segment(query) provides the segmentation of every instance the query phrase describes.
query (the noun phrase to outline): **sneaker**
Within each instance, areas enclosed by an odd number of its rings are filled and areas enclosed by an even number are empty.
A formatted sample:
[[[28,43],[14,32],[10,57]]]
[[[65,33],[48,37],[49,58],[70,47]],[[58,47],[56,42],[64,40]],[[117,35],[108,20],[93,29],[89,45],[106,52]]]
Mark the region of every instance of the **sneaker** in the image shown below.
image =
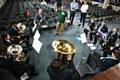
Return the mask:
[[[25,80],[29,78],[29,75],[25,72],[20,78],[21,80]]]
[[[58,35],[58,32],[55,32],[54,35]]]
[[[29,75],[30,76],[35,76],[39,75],[39,72],[34,72]]]
[[[81,24],[76,25],[79,26],[81,26]]]

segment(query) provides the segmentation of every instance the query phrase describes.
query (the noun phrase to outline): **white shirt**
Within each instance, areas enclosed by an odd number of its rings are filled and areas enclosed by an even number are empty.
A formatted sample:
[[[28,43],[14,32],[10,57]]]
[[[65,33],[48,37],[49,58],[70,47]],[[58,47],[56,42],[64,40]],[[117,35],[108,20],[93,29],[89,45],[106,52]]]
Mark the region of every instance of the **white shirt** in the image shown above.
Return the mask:
[[[86,6],[84,3],[81,7],[81,9],[80,9],[82,13],[87,13],[87,11],[89,7],[86,3]]]
[[[47,5],[48,4],[44,1],[39,4],[43,5]]]
[[[78,3],[76,2],[71,2],[70,5],[70,10],[73,11],[74,11],[78,9]]]

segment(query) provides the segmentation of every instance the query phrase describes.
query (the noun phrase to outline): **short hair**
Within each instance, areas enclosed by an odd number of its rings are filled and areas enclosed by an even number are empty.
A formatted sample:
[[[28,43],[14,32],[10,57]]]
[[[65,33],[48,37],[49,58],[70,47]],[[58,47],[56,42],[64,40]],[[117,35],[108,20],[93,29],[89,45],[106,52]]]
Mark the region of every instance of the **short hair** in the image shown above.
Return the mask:
[[[57,68],[58,70],[61,66],[61,64],[58,59],[53,59],[50,65],[51,65],[52,68]]]
[[[7,53],[6,54],[7,48],[8,47],[4,45],[0,45],[0,55],[6,55]]]
[[[118,49],[112,51],[112,52],[117,59],[120,59],[120,50],[116,50]]]
[[[6,31],[3,35],[2,33],[2,38],[3,40],[7,37],[8,33]]]

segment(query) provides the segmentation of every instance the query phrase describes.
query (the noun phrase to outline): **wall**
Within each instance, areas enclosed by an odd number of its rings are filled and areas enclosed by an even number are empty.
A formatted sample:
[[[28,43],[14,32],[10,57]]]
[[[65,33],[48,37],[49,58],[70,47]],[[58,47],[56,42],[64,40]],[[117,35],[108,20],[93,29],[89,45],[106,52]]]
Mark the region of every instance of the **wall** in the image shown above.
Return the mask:
[[[7,0],[0,0],[0,7],[2,7],[6,1]]]

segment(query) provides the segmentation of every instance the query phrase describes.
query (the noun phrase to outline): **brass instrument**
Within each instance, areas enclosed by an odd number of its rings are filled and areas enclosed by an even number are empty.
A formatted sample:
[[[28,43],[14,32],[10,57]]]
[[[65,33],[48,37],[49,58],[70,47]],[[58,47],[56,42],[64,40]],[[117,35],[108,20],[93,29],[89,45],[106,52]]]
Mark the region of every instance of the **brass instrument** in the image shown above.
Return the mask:
[[[62,54],[72,54],[76,52],[75,46],[70,42],[66,40],[58,39],[60,40],[54,40],[52,43],[52,47],[53,45],[54,51],[55,51]]]
[[[25,62],[26,60],[25,52],[24,54],[23,52],[15,55],[16,56],[15,60],[19,62]]]

